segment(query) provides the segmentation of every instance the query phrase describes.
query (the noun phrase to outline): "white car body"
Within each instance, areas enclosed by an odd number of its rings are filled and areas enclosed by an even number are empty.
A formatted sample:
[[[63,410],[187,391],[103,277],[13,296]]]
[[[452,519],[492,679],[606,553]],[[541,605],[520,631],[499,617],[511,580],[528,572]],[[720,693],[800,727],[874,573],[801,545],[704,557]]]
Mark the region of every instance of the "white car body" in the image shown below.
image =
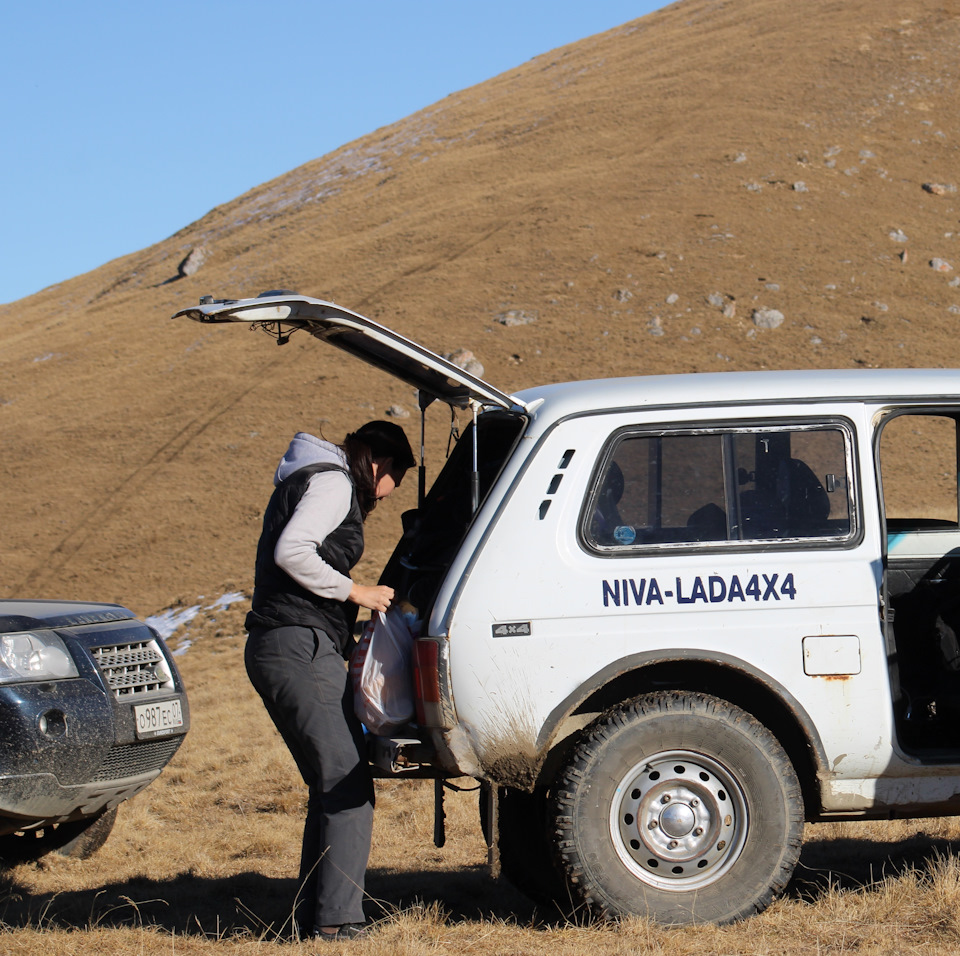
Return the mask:
[[[671,659],[712,661],[777,690],[806,733],[814,755],[823,816],[865,812],[960,812],[960,747],[953,761],[928,763],[903,751],[896,739],[881,600],[886,554],[874,445],[876,429],[893,411],[951,407],[960,414],[960,373],[950,370],[906,370],[704,374],[579,382],[523,391],[518,397],[535,410],[523,434],[524,454],[514,454],[478,515],[440,591],[426,632],[449,639],[452,690],[458,725],[470,742],[457,735],[454,754],[460,768],[491,768],[502,756],[543,755],[572,706],[613,673]],[[577,525],[595,466],[610,435],[625,427],[651,428],[820,421],[843,421],[852,441],[850,453],[858,485],[859,534],[855,543],[801,542],[770,552],[760,544],[733,547],[705,544],[695,552],[596,557],[578,542]],[[897,557],[942,556],[960,547],[960,530],[891,535]],[[760,599],[689,601],[698,577],[708,587],[711,576],[728,583],[735,574],[742,584],[759,575]],[[641,600],[618,590],[656,580],[664,601]],[[576,451],[555,494],[546,493],[566,450]],[[492,636],[498,625],[529,624],[528,636]],[[779,594],[785,576],[793,575],[794,596]],[[543,519],[538,510],[546,499],[552,503]]]

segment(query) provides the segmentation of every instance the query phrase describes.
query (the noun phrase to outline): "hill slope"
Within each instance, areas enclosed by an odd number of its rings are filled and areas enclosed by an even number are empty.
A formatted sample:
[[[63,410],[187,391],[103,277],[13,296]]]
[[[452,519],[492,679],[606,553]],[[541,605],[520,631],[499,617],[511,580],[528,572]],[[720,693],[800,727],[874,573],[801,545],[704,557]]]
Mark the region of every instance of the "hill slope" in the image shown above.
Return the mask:
[[[380,320],[441,353],[469,347],[485,366],[487,379],[508,390],[547,381],[649,372],[756,368],[958,365],[959,273],[930,267],[939,258],[960,269],[958,18],[955,7],[935,0],[782,3],[778,0],[682,0],[663,11],[543,56],[318,159],[219,207],[163,242],[0,309],[0,403],[3,594],[117,599],[143,613],[250,585],[254,548],[275,462],[293,431],[324,429],[331,439],[396,403],[415,409],[407,388],[310,340],[277,349],[261,336],[167,319],[203,294],[237,297],[281,287],[336,301]],[[415,491],[405,487],[370,524],[371,543],[363,573],[372,578]],[[207,257],[197,273],[171,282],[183,257],[201,246]],[[755,308],[777,309],[785,318],[777,329],[757,327]],[[196,149],[243,149],[243,138],[216,137]],[[536,319],[511,327],[497,319],[514,309]],[[444,427],[430,436],[435,463]]]

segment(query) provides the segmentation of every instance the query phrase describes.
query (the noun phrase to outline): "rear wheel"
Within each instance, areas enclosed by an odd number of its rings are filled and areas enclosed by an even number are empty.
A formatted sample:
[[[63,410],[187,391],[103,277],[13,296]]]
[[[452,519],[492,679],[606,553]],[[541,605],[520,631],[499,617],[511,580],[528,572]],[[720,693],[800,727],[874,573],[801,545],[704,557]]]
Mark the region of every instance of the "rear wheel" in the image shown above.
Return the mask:
[[[592,915],[606,919],[629,915],[647,916],[665,924],[735,921],[763,910],[786,885],[799,857],[803,822],[802,798],[795,771],[775,736],[752,716],[728,702],[706,695],[680,691],[646,695],[609,713],[581,743],[559,781],[554,807],[555,848],[571,893]]]
[[[564,882],[551,853],[548,831],[548,804],[545,789],[537,788],[531,793],[512,788],[501,787],[498,792],[497,837],[499,857],[502,875],[519,890],[535,902],[551,909],[558,907],[563,910],[562,902],[565,892]]]

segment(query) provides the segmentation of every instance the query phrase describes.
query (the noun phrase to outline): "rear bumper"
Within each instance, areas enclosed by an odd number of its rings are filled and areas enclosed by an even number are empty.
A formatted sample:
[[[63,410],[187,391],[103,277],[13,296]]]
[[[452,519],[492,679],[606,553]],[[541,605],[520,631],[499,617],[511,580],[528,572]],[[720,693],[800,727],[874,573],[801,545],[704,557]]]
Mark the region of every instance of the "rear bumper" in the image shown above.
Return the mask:
[[[378,777],[433,778],[450,776],[447,772],[436,765],[436,752],[426,735],[414,736],[417,728],[411,728],[411,736],[402,736],[384,737],[371,734],[367,734],[367,750],[373,776]]]

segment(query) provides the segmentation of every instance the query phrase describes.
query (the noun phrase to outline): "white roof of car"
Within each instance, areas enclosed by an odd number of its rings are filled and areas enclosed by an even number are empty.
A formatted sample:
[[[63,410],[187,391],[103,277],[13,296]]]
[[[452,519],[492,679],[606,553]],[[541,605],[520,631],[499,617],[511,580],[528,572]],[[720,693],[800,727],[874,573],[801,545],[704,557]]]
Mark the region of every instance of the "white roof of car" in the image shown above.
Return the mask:
[[[960,397],[960,369],[847,369],[700,373],[643,376],[580,381],[541,386],[517,392],[515,396],[538,416],[554,420],[571,415],[618,408],[695,407],[784,404],[815,404],[848,400],[876,403],[915,401],[928,403]]]

